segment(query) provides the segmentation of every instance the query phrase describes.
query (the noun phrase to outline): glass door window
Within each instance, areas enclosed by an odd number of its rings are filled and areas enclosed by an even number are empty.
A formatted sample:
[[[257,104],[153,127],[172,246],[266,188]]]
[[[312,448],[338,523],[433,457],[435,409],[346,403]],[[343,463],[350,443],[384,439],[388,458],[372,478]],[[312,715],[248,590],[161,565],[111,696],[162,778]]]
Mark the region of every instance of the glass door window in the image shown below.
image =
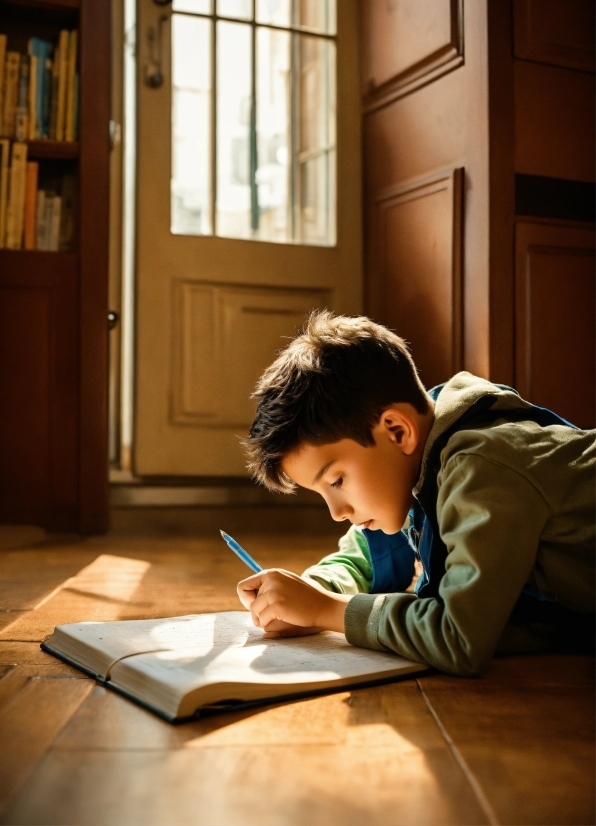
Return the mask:
[[[172,131],[171,232],[178,235],[213,235],[240,239],[333,246],[336,238],[336,119],[335,106],[336,12],[333,0],[174,0],[172,20]]]

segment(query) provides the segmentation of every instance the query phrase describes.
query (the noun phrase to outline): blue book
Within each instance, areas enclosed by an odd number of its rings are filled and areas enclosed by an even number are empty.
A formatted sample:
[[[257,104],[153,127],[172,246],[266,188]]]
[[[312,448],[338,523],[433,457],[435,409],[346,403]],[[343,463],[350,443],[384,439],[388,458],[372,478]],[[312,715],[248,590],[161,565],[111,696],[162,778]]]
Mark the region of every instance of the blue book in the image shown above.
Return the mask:
[[[36,113],[39,135],[40,138],[47,138],[49,130],[49,86],[51,71],[50,57],[52,53],[53,46],[50,42],[37,37],[34,37],[29,40],[28,49],[29,55],[37,56]]]

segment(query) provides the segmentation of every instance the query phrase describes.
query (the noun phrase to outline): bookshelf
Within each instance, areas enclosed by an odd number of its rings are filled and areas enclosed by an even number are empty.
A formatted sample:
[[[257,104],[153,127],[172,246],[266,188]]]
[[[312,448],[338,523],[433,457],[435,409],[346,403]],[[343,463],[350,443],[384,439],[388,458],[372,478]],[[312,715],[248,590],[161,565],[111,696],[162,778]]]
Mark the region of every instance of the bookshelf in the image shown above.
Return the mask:
[[[93,533],[107,529],[107,322],[110,78],[110,3],[105,0],[0,0],[0,32],[8,36],[7,48],[26,54],[28,38],[37,37],[55,41],[62,28],[79,30],[79,120],[77,141],[27,140],[28,159],[40,161],[40,169],[66,170],[75,177],[78,194],[75,204],[75,238],[70,252],[0,249],[0,393],[4,399],[0,409],[0,522],[41,524],[51,530]]]

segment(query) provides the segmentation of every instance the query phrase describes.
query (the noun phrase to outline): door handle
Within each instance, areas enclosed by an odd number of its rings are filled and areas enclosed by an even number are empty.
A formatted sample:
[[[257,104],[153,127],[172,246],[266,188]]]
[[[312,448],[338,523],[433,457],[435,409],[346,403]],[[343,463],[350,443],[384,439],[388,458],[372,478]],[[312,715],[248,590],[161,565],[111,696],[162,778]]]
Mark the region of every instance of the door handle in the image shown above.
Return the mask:
[[[147,31],[147,35],[149,54],[149,58],[144,70],[144,80],[147,86],[155,89],[160,87],[164,81],[164,77],[162,69],[162,36],[163,24],[168,21],[168,16],[164,14],[159,17],[156,25],[149,25]],[[166,2],[160,2],[159,5],[166,5]]]

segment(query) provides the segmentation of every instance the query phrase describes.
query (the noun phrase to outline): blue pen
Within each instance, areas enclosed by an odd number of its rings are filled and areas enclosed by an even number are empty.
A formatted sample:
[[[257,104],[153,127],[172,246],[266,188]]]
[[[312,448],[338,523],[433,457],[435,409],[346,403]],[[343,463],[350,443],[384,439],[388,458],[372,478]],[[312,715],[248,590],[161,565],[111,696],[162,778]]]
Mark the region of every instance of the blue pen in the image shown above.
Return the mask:
[[[231,550],[253,571],[257,573],[263,570],[253,558],[230,536],[220,529],[220,533],[223,539]]]

